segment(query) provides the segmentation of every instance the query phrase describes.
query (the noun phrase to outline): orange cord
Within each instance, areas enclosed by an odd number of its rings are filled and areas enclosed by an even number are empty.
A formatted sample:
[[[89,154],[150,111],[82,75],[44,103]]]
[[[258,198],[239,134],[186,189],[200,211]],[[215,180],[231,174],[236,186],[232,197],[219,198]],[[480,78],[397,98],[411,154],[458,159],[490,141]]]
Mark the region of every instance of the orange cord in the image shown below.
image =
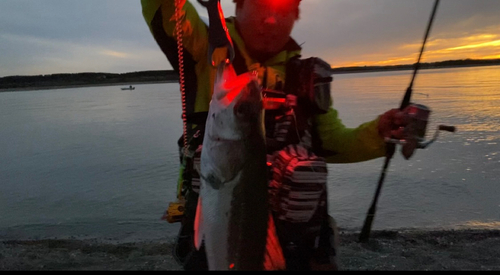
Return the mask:
[[[184,147],[183,154],[186,155],[188,150],[187,125],[186,103],[185,82],[184,70],[183,39],[182,21],[181,19],[182,15],[181,11],[182,7],[182,2],[185,0],[175,0],[175,11],[176,25],[175,29],[177,40],[177,45],[179,68],[179,78],[180,90],[182,102],[182,109],[183,131],[183,139]],[[177,198],[181,198],[182,186],[178,186],[177,194]]]

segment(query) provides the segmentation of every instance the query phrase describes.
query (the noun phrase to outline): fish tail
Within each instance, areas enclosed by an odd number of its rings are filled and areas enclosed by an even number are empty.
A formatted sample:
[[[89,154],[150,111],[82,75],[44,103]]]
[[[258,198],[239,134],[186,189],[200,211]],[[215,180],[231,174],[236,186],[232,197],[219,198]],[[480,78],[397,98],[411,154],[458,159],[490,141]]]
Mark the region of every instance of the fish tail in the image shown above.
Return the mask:
[[[266,249],[264,263],[264,270],[286,270],[286,264],[282,249],[277,235],[275,226],[273,218],[271,213],[269,213],[268,226],[268,230],[266,244]]]

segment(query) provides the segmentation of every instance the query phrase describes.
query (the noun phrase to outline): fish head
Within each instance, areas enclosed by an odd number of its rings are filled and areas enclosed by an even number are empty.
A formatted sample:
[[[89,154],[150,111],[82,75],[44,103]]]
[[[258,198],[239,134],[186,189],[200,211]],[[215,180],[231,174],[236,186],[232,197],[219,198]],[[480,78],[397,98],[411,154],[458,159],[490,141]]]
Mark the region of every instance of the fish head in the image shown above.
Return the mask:
[[[211,137],[226,140],[239,140],[247,136],[252,131],[263,131],[264,127],[263,119],[264,113],[262,94],[257,77],[254,73],[248,72],[237,76],[234,69],[231,64],[222,63],[218,68],[215,84],[209,111],[206,130]]]

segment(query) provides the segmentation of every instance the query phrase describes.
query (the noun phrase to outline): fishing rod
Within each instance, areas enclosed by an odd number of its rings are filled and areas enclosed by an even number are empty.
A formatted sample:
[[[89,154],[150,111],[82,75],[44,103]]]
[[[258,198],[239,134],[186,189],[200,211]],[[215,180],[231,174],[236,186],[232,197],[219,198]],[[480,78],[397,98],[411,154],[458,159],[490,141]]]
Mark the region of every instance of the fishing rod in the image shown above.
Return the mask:
[[[415,149],[423,149],[432,143],[437,139],[439,131],[455,132],[455,126],[439,125],[433,138],[429,141],[425,141],[425,134],[430,111],[426,106],[419,104],[414,104],[410,103],[414,82],[417,74],[420,68],[421,60],[425,47],[435,16],[440,0],[436,0],[434,5],[424,38],[418,59],[415,65],[410,84],[406,91],[400,106],[400,111],[408,112],[410,120],[407,126],[407,135],[404,140],[392,139],[386,140],[386,154],[384,163],[374,198],[366,216],[359,238],[359,242],[367,242],[369,238],[373,221],[375,216],[376,208],[388,167],[396,149],[396,144],[402,144],[402,155],[408,160],[413,154]]]

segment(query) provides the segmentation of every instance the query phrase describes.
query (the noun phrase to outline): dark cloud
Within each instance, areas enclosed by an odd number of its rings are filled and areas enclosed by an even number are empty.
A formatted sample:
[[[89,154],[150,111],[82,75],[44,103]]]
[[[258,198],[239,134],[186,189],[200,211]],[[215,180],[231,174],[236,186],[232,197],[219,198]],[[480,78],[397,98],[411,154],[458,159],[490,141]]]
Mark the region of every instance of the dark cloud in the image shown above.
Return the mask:
[[[0,6],[0,75],[54,73],[64,70],[68,72],[89,71],[94,70],[98,71],[121,72],[154,69],[171,69],[169,65],[153,39],[142,17],[140,0],[1,0]],[[301,18],[297,23],[293,35],[299,43],[304,43],[304,56],[321,56],[331,63],[360,59],[383,52],[393,53],[404,44],[417,44],[421,42],[434,0],[303,0],[301,7]],[[500,0],[442,0],[431,35],[433,39],[440,38],[444,39],[481,32],[485,27],[498,32],[500,8]],[[234,15],[234,4],[229,0],[222,0],[225,16]],[[191,0],[202,14],[206,14],[203,8]]]
[[[296,27],[294,34],[299,43],[305,42],[305,54],[327,56],[331,57],[328,61],[334,63],[339,59],[344,61],[357,56],[383,51],[390,52],[395,50],[405,44],[416,44],[421,43],[435,0],[338,0],[330,1],[313,0],[309,1],[303,1],[301,18]],[[488,26],[499,26],[500,0],[481,0],[477,1],[463,0],[441,0],[431,34],[431,39],[455,37],[457,34],[474,33]],[[500,29],[496,32],[500,34]]]
[[[65,0],[45,0],[41,1],[19,0],[0,1],[0,61],[2,65],[0,76],[19,74],[36,74],[66,72],[58,70],[67,69],[71,72],[88,71],[101,71],[124,72],[138,70],[156,69],[167,66],[166,61],[159,62],[163,57],[152,37],[142,17],[142,12],[139,0],[87,0],[83,1]],[[144,60],[137,58],[126,59],[111,55],[105,55],[114,51],[120,53],[126,53],[139,56],[144,53]]]

